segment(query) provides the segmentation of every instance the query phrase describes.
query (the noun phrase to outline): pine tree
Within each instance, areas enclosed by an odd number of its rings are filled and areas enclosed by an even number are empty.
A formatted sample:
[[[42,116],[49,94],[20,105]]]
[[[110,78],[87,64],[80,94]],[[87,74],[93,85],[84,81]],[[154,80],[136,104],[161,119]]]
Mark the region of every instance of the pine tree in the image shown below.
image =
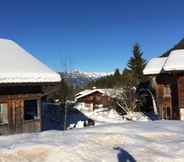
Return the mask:
[[[120,73],[119,69],[117,68],[114,73],[114,76],[118,78],[118,76],[119,78],[121,74]]]
[[[122,76],[118,68],[117,68],[114,73],[114,78],[113,76],[114,80],[114,86],[117,87],[121,87],[122,83]]]
[[[122,79],[123,85],[123,87],[133,87],[135,83],[133,82],[135,82],[132,74],[129,69],[125,68],[123,71]]]
[[[131,74],[131,78],[133,86],[138,86],[142,81],[143,83],[144,79],[143,70],[146,64],[146,60],[143,57],[143,53],[140,48],[139,44],[136,43],[133,47],[133,55],[128,62],[128,67],[127,69],[130,73]]]

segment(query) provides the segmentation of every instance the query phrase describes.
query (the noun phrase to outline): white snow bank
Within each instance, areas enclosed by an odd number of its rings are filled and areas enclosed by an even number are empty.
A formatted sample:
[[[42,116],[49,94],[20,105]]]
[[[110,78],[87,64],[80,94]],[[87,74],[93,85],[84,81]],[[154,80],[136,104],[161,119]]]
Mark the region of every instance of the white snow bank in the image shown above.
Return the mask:
[[[141,112],[131,112],[123,116],[119,115],[114,109],[102,108],[100,108],[93,111],[89,111],[79,110],[89,118],[95,121],[95,125],[107,124],[114,123],[123,123],[128,121],[126,120],[139,121],[150,121],[151,119],[147,116],[145,115]]]
[[[95,125],[105,124],[110,123],[115,123],[126,122],[122,119],[124,118],[118,114],[115,110],[106,108],[99,108],[93,111],[87,111],[81,110],[82,114],[83,113],[89,118],[95,121]]]
[[[128,120],[137,121],[149,121],[152,119],[149,119],[149,117],[145,115],[141,112],[129,112],[128,114],[124,115],[124,118]]]
[[[25,134],[9,136],[0,136],[0,162],[5,162],[71,162],[75,161],[80,162],[107,162],[126,161],[131,160],[131,162],[135,161],[148,162],[184,162],[184,122],[180,121],[153,121],[148,122],[132,122],[106,125],[82,129],[73,130],[65,132],[55,131],[51,131],[34,134]]]

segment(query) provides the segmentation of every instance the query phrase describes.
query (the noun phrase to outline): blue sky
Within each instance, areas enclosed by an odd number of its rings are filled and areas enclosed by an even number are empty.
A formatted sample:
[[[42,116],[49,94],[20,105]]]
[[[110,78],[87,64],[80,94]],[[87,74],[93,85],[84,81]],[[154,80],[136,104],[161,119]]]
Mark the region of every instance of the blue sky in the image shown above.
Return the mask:
[[[139,43],[144,53],[144,57],[149,60],[150,58],[158,56],[166,50],[171,47],[184,37],[184,13],[183,8],[184,4],[184,0],[97,0],[60,0],[40,1],[42,0],[18,1],[14,0],[12,1],[2,1],[0,7],[0,37],[11,39],[15,41],[42,61],[47,64],[52,68],[59,71],[64,69],[64,64],[68,64],[68,69],[79,69],[83,71],[89,71],[108,72],[112,71],[117,67],[121,69],[125,67],[130,56],[132,47],[135,42]]]

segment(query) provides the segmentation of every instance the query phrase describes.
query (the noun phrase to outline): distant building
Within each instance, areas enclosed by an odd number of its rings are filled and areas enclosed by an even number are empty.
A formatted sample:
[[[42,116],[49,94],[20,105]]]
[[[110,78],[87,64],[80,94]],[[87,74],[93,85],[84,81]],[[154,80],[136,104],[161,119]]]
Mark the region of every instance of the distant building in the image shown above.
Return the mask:
[[[168,57],[164,57],[156,58],[151,59],[145,68],[143,72],[146,75],[152,76],[153,78],[153,85],[155,89],[156,93],[156,99],[157,105],[159,109],[160,115],[162,119],[166,119],[179,120],[179,119],[184,120],[184,50],[175,50],[171,51]]]
[[[38,60],[27,52],[14,42],[10,40],[0,39],[0,101],[0,134],[7,134],[27,132],[41,131],[41,107],[42,103],[46,100],[47,93],[44,91],[44,87],[54,86],[61,81],[60,75],[55,72],[51,70],[45,65]]]
[[[93,111],[95,108],[102,107],[107,107],[111,105],[112,103],[112,97],[107,91],[109,90],[101,89],[93,89],[91,90],[85,90],[76,94],[75,98],[76,102],[80,103],[83,110],[84,109],[89,111]]]

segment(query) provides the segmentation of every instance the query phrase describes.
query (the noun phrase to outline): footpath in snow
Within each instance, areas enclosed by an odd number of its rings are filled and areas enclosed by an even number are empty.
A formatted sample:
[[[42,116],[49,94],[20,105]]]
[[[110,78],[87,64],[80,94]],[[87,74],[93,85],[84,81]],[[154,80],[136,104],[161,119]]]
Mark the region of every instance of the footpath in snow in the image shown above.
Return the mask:
[[[149,121],[147,122],[130,122],[97,126],[88,128],[70,130],[65,132],[59,131],[53,131],[31,134],[26,134],[7,136],[0,136],[0,162],[75,162],[121,162],[126,161],[155,162],[163,161],[166,162],[184,162],[184,122],[180,121]]]

